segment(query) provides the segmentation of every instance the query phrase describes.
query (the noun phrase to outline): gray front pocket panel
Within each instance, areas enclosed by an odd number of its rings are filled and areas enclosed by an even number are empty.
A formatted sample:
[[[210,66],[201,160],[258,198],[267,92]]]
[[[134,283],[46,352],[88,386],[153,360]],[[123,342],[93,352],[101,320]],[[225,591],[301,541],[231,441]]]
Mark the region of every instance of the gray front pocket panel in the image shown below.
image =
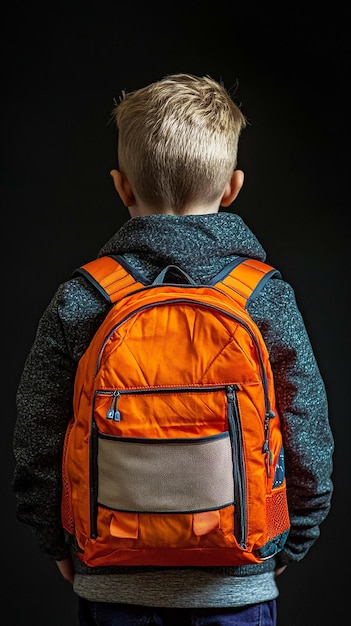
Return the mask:
[[[226,432],[219,435],[198,439],[126,440],[99,435],[98,446],[98,504],[115,510],[144,513],[183,513],[215,510],[233,504],[234,494],[232,453],[229,434]]]

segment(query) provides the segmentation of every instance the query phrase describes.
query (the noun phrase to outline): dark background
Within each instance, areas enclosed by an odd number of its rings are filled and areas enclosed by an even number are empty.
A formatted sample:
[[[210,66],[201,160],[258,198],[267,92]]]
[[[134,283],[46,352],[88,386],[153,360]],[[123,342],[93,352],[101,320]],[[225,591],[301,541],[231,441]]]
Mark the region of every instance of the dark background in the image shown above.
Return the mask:
[[[12,3],[2,10],[2,164],[2,369],[4,373],[1,451],[1,522],[2,616],[3,626],[76,626],[76,598],[53,564],[37,550],[29,528],[16,522],[11,484],[13,467],[12,434],[15,417],[15,392],[24,361],[33,340],[39,317],[60,282],[69,278],[74,268],[95,256],[99,248],[128,217],[113,188],[108,170],[116,166],[115,129],[109,122],[114,99],[125,89],[130,91],[172,72],[209,74],[230,89],[238,81],[237,97],[250,123],[240,142],[238,166],[245,171],[245,185],[231,209],[240,214],[267,250],[267,260],[281,270],[284,278],[293,284],[327,388],[336,447],[334,476],[335,490],[332,511],[321,528],[321,537],[301,564],[291,565],[279,581],[279,626],[345,623],[348,613],[344,568],[348,568],[349,534],[346,509],[350,492],[350,411],[348,407],[350,331],[348,313],[350,231],[348,226],[350,151],[350,21],[344,3],[332,2],[323,14],[322,5],[296,2],[246,4],[223,1],[141,5],[113,2],[62,3],[49,0],[43,5]]]

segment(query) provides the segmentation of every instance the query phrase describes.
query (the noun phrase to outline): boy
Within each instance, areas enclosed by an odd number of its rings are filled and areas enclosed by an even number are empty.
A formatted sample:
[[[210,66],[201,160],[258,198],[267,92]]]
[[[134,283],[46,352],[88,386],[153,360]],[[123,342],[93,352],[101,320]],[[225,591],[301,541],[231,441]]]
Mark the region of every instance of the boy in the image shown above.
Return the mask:
[[[278,278],[267,281],[259,296],[249,307],[249,312],[259,327],[268,346],[283,430],[291,528],[285,547],[277,556],[258,565],[234,567],[174,568],[88,568],[82,565],[65,541],[60,519],[62,446],[66,427],[71,417],[74,380],[78,363],[109,307],[100,294],[81,276],[61,284],[40,320],[36,337],[27,359],[17,392],[18,415],[14,435],[15,470],[14,479],[18,519],[34,528],[42,550],[55,560],[63,576],[72,583],[79,599],[80,625],[192,624],[217,625],[259,624],[269,626],[276,624],[277,577],[289,562],[301,560],[317,539],[331,505],[333,440],[329,422],[325,387],[291,286]],[[123,97],[113,112],[118,130],[118,170],[112,170],[111,175],[118,194],[129,211],[130,218],[103,247],[97,255],[120,254],[151,281],[168,264],[177,264],[199,283],[206,283],[227,264],[240,255],[265,260],[267,254],[238,215],[218,211],[231,205],[242,188],[244,173],[236,168],[239,137],[246,124],[244,115],[223,86],[209,78],[177,73]]]

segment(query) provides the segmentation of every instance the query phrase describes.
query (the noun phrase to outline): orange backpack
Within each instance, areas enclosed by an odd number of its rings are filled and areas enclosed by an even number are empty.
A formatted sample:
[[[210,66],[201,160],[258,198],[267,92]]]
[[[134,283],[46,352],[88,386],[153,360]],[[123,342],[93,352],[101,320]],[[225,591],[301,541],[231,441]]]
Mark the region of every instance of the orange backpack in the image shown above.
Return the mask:
[[[282,434],[275,402],[274,384],[267,349],[259,329],[246,311],[247,303],[277,270],[257,260],[241,259],[228,266],[207,285],[198,285],[186,274],[174,266],[166,267],[150,285],[120,257],[105,256],[86,264],[76,271],[87,277],[113,305],[78,364],[74,397],[74,414],[66,433],[63,460],[62,520],[64,528],[74,541],[78,557],[89,566],[228,566],[258,563],[275,555],[284,545],[290,526],[286,495]],[[178,272],[181,282],[166,282],[172,272]]]

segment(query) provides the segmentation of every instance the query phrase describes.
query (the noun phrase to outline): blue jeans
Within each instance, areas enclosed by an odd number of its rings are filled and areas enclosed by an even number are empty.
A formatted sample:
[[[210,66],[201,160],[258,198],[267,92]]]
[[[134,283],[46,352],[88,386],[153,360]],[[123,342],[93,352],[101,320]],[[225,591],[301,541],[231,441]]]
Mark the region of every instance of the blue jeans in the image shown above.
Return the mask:
[[[201,609],[179,608],[153,608],[144,606],[114,603],[92,602],[79,598],[79,626],[276,626],[276,600],[235,608],[207,608]]]

